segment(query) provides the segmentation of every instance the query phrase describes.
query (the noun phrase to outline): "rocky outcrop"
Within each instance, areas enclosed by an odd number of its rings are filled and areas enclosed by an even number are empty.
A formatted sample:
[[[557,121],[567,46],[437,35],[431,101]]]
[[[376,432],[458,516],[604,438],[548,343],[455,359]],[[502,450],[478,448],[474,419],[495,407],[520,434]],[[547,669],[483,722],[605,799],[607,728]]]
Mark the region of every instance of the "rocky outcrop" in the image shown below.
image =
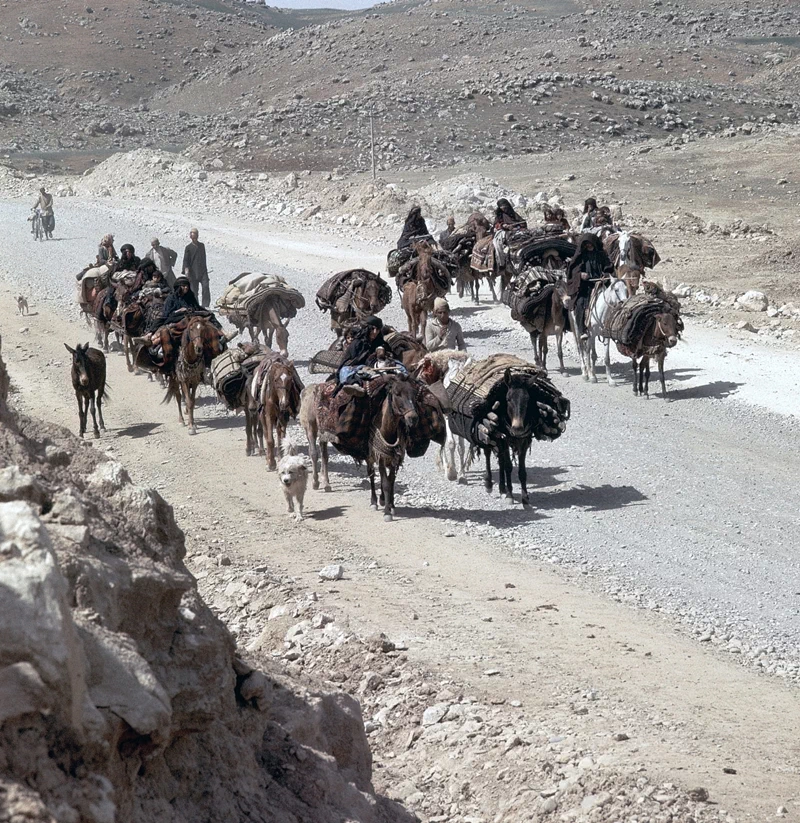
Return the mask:
[[[7,380],[0,360],[0,482],[0,734],[0,821],[57,821],[63,823],[258,821],[325,823],[350,819],[371,823],[412,820],[402,808],[373,794],[370,755],[359,704],[349,695],[310,694],[239,659],[232,636],[201,599],[194,580],[183,564],[184,538],[170,506],[156,491],[133,485],[123,467],[61,430],[12,416],[5,405]]]

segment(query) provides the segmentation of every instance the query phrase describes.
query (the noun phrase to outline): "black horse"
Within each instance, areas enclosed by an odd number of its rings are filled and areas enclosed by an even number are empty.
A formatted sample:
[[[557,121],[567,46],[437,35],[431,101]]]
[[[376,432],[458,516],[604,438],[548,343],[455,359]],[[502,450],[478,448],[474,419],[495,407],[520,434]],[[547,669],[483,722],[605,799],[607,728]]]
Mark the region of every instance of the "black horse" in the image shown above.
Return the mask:
[[[514,455],[517,460],[522,504],[528,504],[526,457],[534,438],[546,440],[556,439],[564,431],[569,414],[569,403],[552,385],[547,378],[537,378],[532,381],[511,373],[511,369],[507,369],[504,376],[504,390],[478,429],[484,441],[483,448],[486,461],[485,487],[488,492],[492,489],[491,455],[494,451],[498,457],[500,495],[513,500],[512,469]]]
[[[100,438],[100,430],[105,431],[102,409],[103,400],[106,399],[106,358],[100,350],[92,348],[87,343],[73,348],[65,344],[66,349],[72,354],[71,379],[78,403],[80,435],[82,439],[87,429],[87,415],[90,407],[92,416],[94,438]]]

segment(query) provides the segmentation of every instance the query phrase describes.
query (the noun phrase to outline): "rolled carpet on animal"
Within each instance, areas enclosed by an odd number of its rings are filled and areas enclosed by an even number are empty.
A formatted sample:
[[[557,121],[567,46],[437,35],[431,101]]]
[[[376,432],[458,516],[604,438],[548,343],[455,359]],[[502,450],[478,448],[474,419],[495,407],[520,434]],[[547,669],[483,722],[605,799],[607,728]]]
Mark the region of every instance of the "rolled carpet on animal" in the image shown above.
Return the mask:
[[[478,436],[477,429],[497,401],[503,400],[510,385],[527,387],[539,413],[533,427],[533,436],[538,440],[555,440],[563,433],[570,415],[570,403],[547,377],[545,370],[514,355],[494,354],[483,360],[468,364],[453,378],[447,390],[451,407],[448,417],[453,434],[462,436],[474,446],[486,446]]]

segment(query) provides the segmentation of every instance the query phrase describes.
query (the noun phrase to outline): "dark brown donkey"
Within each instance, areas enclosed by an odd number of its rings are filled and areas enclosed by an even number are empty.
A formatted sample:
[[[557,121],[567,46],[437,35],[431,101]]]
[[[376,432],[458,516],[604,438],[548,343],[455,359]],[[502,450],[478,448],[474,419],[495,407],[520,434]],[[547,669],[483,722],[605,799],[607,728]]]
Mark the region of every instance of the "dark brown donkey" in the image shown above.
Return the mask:
[[[631,357],[634,379],[633,391],[635,395],[649,397],[650,359],[654,358],[657,363],[663,398],[667,396],[664,367],[667,351],[676,345],[683,330],[683,320],[669,311],[652,316],[636,347],[625,347],[618,342],[617,346],[621,353]]]
[[[71,379],[78,403],[80,427],[80,437],[83,438],[87,428],[87,411],[91,408],[94,438],[100,438],[100,430],[106,432],[102,412],[102,403],[106,396],[106,358],[100,350],[92,348],[87,343],[73,348],[65,344],[66,349],[72,354]]]
[[[258,405],[258,420],[261,426],[266,447],[267,470],[272,471],[277,469],[276,450],[280,453],[282,440],[285,436],[290,419],[297,418],[300,410],[301,393],[304,387],[293,362],[280,355],[269,353],[256,370],[251,386],[251,393]]]
[[[195,316],[190,318],[181,338],[181,342],[174,374],[170,375],[167,394],[164,402],[175,399],[178,406],[180,423],[186,425],[180,399],[183,399],[188,419],[189,434],[193,435],[197,433],[194,417],[195,400],[197,388],[203,380],[205,368],[209,366],[212,359],[226,350],[227,341],[224,334],[213,325],[207,317]]]

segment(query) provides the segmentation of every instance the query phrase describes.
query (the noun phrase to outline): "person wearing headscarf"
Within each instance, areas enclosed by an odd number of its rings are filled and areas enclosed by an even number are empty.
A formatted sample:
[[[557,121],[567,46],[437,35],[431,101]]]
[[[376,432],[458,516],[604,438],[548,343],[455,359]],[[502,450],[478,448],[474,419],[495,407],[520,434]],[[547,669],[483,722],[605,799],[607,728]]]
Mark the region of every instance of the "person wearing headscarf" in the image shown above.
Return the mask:
[[[426,325],[425,336],[426,346],[429,352],[449,349],[463,351],[467,349],[464,339],[463,331],[459,323],[450,317],[450,304],[442,297],[434,299],[433,316]]]
[[[527,228],[527,222],[515,210],[509,200],[502,198],[497,201],[495,213],[493,242],[496,260],[499,268],[504,268],[507,261],[507,254],[505,244],[506,231]]]
[[[414,206],[410,210],[406,218],[400,238],[397,245],[397,249],[411,248],[412,240],[419,237],[429,237],[430,235],[427,225],[421,213],[421,208],[418,206]]]
[[[497,202],[495,213],[495,221],[494,225],[496,230],[521,229],[527,228],[527,223],[525,219],[516,212],[509,200],[505,198],[501,198]]]
[[[125,243],[120,247],[120,262],[118,268],[119,271],[136,271],[138,268],[141,261],[139,257],[135,255],[135,250],[133,245]]]
[[[439,245],[444,247],[445,243],[455,231],[456,227],[454,215],[447,218],[447,224],[446,229],[441,232],[438,239]]]
[[[114,236],[111,234],[106,234],[102,239],[98,247],[97,264],[99,266],[110,263],[118,259],[118,256],[113,246],[114,240]]]
[[[571,229],[563,209],[559,207],[546,207],[544,210],[544,221],[546,226],[552,231],[556,230],[567,232]]]
[[[383,335],[383,321],[375,315],[368,317],[344,352],[342,364],[338,372],[338,384],[337,391],[344,386],[348,386],[348,393],[355,394],[360,394],[364,391],[353,381],[357,380],[357,372],[380,347],[387,348]]]
[[[592,228],[594,224],[594,216],[598,209],[596,199],[593,197],[589,197],[584,201],[583,216],[579,227],[580,231],[585,231]]]
[[[177,260],[177,252],[160,244],[159,238],[155,237],[151,239],[151,247],[145,255],[145,259],[149,259],[153,261],[157,269],[163,273],[166,282],[171,285],[174,285],[175,279],[173,268]]]
[[[162,315],[163,323],[175,322],[180,317],[171,317],[181,312],[192,311],[196,311],[201,309],[196,297],[191,288],[189,277],[181,276],[176,279],[174,291],[169,296],[165,302]]]
[[[566,293],[573,300],[575,321],[578,327],[576,331],[581,338],[586,338],[586,313],[593,288],[599,282],[607,279],[614,271],[614,267],[604,249],[600,237],[590,233],[582,233],[578,239],[576,251],[567,268],[566,279]]]

